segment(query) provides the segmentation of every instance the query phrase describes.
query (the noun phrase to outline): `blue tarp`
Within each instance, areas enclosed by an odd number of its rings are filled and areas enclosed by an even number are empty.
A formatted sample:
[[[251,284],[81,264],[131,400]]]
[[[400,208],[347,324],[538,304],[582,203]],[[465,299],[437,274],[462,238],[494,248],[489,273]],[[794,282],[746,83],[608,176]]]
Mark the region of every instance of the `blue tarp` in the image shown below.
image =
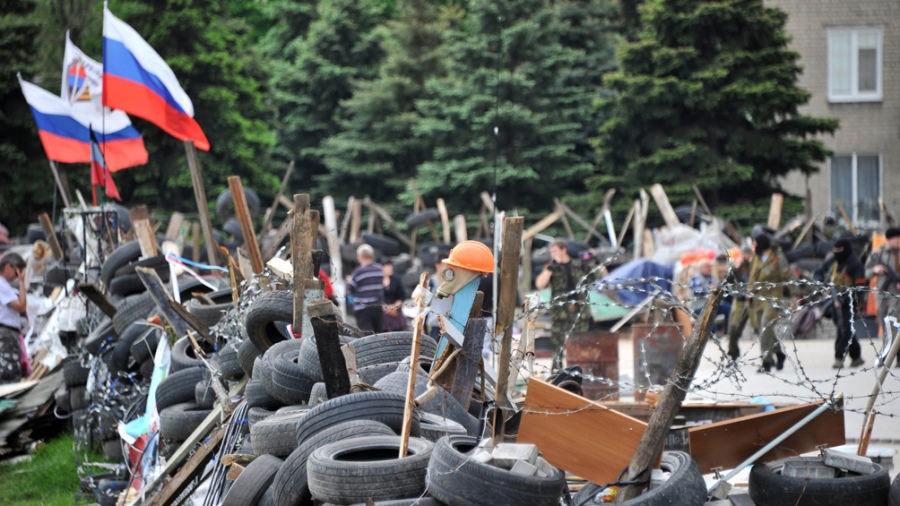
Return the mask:
[[[673,267],[662,265],[646,259],[640,259],[622,265],[612,271],[601,282],[601,289],[603,284],[629,283],[635,280],[650,278],[662,278],[624,288],[616,291],[623,304],[631,306],[638,304],[659,288],[666,292],[671,292],[671,281],[673,277]]]

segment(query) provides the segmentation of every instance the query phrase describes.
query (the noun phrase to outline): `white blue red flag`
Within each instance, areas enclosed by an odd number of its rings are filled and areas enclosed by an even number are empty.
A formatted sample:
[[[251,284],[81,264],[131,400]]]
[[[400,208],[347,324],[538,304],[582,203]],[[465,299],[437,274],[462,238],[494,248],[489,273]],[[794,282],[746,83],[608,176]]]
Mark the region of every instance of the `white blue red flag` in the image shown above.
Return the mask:
[[[104,6],[103,33],[103,105],[120,110],[151,122],[179,140],[192,140],[197,149],[208,151],[210,147],[207,138],[194,118],[194,109],[190,99],[179,83],[174,73],[164,60],[132,27],[115,17],[108,9]]]
[[[92,185],[98,185],[104,188],[106,195],[117,200],[121,200],[118,190],[109,171],[98,141],[93,131],[90,132],[91,146],[91,175]]]

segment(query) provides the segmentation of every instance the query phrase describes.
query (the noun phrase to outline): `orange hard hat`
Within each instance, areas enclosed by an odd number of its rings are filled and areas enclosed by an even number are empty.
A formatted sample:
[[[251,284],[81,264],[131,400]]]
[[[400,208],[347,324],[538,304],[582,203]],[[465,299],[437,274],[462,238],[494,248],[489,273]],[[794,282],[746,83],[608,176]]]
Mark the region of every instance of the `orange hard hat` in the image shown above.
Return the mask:
[[[483,273],[492,273],[495,269],[494,257],[492,251],[485,245],[477,241],[469,240],[459,244],[450,251],[448,258],[442,262],[448,265]]]

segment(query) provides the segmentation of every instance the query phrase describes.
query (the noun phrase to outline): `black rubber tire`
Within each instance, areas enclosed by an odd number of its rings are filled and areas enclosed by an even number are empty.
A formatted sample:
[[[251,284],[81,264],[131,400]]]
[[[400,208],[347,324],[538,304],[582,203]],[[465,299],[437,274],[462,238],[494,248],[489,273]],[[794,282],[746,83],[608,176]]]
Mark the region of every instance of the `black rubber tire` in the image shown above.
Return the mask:
[[[194,388],[197,383],[203,381],[205,374],[204,370],[197,368],[191,368],[169,374],[166,378],[162,380],[157,388],[156,396],[157,410],[161,411],[176,404],[191,402],[194,400]]]
[[[64,384],[68,387],[72,387],[84,385],[87,383],[90,375],[90,369],[83,366],[76,356],[76,359],[67,361],[63,367],[63,374]]]
[[[114,348],[112,356],[108,365],[111,372],[124,371],[128,368],[131,355],[131,348],[138,339],[144,337],[145,333],[149,333],[152,329],[146,325],[144,325],[139,322],[135,322],[130,325],[120,337]]]
[[[278,470],[282,464],[282,459],[269,455],[263,455],[249,463],[234,482],[224,497],[221,506],[250,506],[257,505],[272,483]]]
[[[154,370],[155,366],[154,361],[149,358],[141,362],[139,369],[141,376],[145,379],[150,380]]]
[[[194,402],[200,407],[206,409],[212,409],[217,399],[215,391],[212,385],[212,381],[219,381],[219,380],[206,377],[203,381],[196,383],[194,391]]]
[[[172,346],[171,357],[171,371],[177,371],[190,368],[205,368],[203,362],[198,358],[195,350],[189,338],[186,336],[181,338]],[[201,340],[199,343],[204,352],[208,354],[207,361],[211,360],[213,349],[205,340]]]
[[[276,409],[283,405],[279,400],[271,396],[267,391],[260,380],[254,379],[249,381],[245,390],[245,398],[249,407],[258,407],[268,409]]]
[[[76,386],[69,388],[70,402],[70,408],[73,413],[90,407],[91,401],[84,386]]]
[[[307,461],[307,476],[310,492],[317,500],[344,504],[374,500],[399,499],[422,495],[426,488],[426,473],[434,445],[429,441],[419,438],[409,438],[407,457],[397,458],[401,443],[400,436],[368,436],[328,444],[312,452]]]
[[[239,380],[243,378],[245,374],[239,359],[237,347],[232,342],[221,349],[218,355],[220,371],[224,379],[231,381]]]
[[[65,414],[71,412],[71,403],[70,394],[68,390],[65,386],[61,386],[54,394],[54,400],[57,407],[57,411],[61,414]]]
[[[119,276],[112,279],[109,286],[109,291],[111,295],[125,297],[146,291],[146,288],[136,274],[131,274],[129,275]]]
[[[274,497],[274,481],[266,490],[262,496],[257,503],[257,506],[277,506]]]
[[[392,373],[396,372],[399,362],[393,362],[391,363],[378,364],[357,368],[357,374],[362,382],[369,385],[373,385],[384,377]]]
[[[429,221],[441,220],[439,209],[429,208],[417,213],[408,215],[405,220],[407,227],[411,229],[424,225]]]
[[[132,262],[141,256],[140,243],[136,240],[121,245],[108,256],[101,268],[100,274],[100,278],[104,285],[108,287],[116,271]]]
[[[274,482],[276,504],[287,506],[312,506],[313,500],[309,491],[306,472],[308,456],[315,450],[323,446],[334,442],[361,437],[382,435],[387,436],[395,435],[393,431],[385,425],[378,422],[367,420],[357,420],[337,424],[322,431],[311,437],[292,452],[286,459],[276,475]]]
[[[308,402],[311,389],[316,380],[308,378],[298,362],[299,355],[300,341],[295,339],[276,344],[265,353],[269,373],[263,384],[272,396],[287,404],[296,404]]]
[[[694,505],[701,506],[706,502],[707,496],[706,485],[697,465],[686,452],[663,452],[660,468],[665,471],[670,473],[670,477],[661,485],[621,504],[633,506],[662,506],[674,504]],[[596,494],[603,491],[604,487],[589,482],[574,497],[573,502],[578,505],[589,506],[607,504],[596,500]]]
[[[399,362],[410,355],[413,332],[388,332],[364,337],[351,341],[350,346],[355,350],[357,366],[361,368],[373,365]],[[437,344],[430,336],[422,335],[420,354],[424,356],[432,356],[436,353]]]
[[[96,356],[100,354],[102,350],[109,349],[118,338],[118,334],[115,329],[112,320],[108,318],[104,318],[91,332],[85,340],[84,347],[89,353]]]
[[[376,506],[447,506],[431,497],[415,497],[413,498],[379,501],[374,501],[372,504]],[[355,503],[350,506],[368,506],[367,503]],[[333,506],[329,503],[322,503],[321,506]]]
[[[385,256],[397,256],[400,252],[400,246],[399,242],[391,238],[381,235],[365,233],[362,233],[360,237],[362,242],[371,246],[380,253]],[[354,255],[354,261],[356,261],[355,254]]]
[[[435,442],[446,436],[464,436],[468,435],[467,429],[461,424],[449,418],[429,413],[419,413],[422,438]]]
[[[474,505],[489,506],[518,506],[526,504],[536,506],[558,506],[565,484],[565,474],[557,469],[548,477],[516,475],[507,470],[469,459],[469,453],[478,445],[478,439],[467,436],[448,436],[437,441],[428,469],[428,490],[433,497],[450,506]],[[694,506],[694,502],[678,502],[674,504]]]
[[[267,454],[285,458],[298,447],[296,439],[297,425],[308,414],[304,412],[294,412],[285,414],[276,414],[256,423],[251,426],[250,431],[255,453],[259,455]]]
[[[238,358],[242,369],[247,377],[252,377],[253,364],[257,357],[261,356],[262,352],[248,339],[243,341],[238,348]]]
[[[276,412],[264,408],[258,407],[253,407],[248,410],[248,426],[252,428],[252,426],[276,414]],[[249,435],[249,429],[248,432]]]
[[[162,331],[157,328],[150,328],[150,332],[143,336],[138,338],[132,345],[129,352],[136,362],[142,363],[150,359],[155,355],[159,342]]]
[[[227,189],[216,198],[216,212],[220,219],[225,221],[235,215],[233,207],[233,197],[229,188]],[[249,188],[244,188],[245,201],[250,212],[251,218],[255,218],[259,214],[260,208],[260,201],[256,192]]]
[[[136,321],[147,318],[151,312],[157,310],[156,303],[148,291],[144,293],[130,296],[126,298],[118,305],[117,310],[112,320],[114,328],[117,334],[121,336],[128,327]]]
[[[355,420],[374,420],[385,424],[397,433],[401,431],[405,401],[405,396],[384,392],[367,391],[363,392],[353,393],[329,400],[311,409],[300,423],[297,432],[297,443],[301,444],[310,437],[327,427],[346,421]],[[420,436],[420,425],[418,415],[413,414],[410,434],[415,437]]]
[[[184,442],[209,414],[212,410],[202,408],[191,402],[188,403],[181,403],[170,406],[160,412],[160,434],[162,438],[178,442]]]
[[[855,504],[876,505],[886,505],[888,501],[891,485],[888,473],[882,466],[875,464],[875,470],[872,474],[861,475],[850,473],[844,477],[811,479],[785,476],[780,473],[786,462],[822,462],[822,457],[790,457],[769,462],[754,465],[750,473],[749,482],[749,496],[757,506],[825,506]]]
[[[280,354],[298,350],[301,344],[298,340],[292,339],[277,343],[267,350],[254,362],[253,378],[260,380],[271,396],[274,389],[272,386],[271,378],[273,370],[272,360],[275,356]],[[293,402],[287,402],[283,404],[293,404]]]
[[[168,263],[162,254],[155,256],[134,261],[118,269],[113,276],[113,280],[118,277],[136,274],[136,267],[144,267],[154,269],[161,277],[164,273],[168,277],[169,272]]]
[[[309,404],[313,406],[319,404],[328,400],[326,386],[324,382],[318,382],[313,385],[310,391],[310,395]]]
[[[252,304],[245,317],[245,328],[250,339],[259,350],[265,351],[274,344],[287,339],[275,326],[275,322],[291,322],[293,318],[293,292],[285,290],[276,290],[261,294]]]
[[[123,455],[121,443],[121,440],[117,439],[107,440],[102,442],[103,452],[104,456],[117,462],[123,460]]]
[[[475,435],[478,428],[478,420],[473,416],[453,397],[445,390],[441,389],[436,397],[421,406],[420,411],[433,414],[456,422],[462,425],[469,435]],[[408,368],[405,372],[401,370],[406,364],[400,364],[397,372],[389,374],[373,385],[383,391],[405,396],[408,380]],[[420,369],[417,375],[415,391],[417,396],[423,394],[428,388],[428,378],[427,373]]]
[[[203,323],[209,327],[216,325],[228,310],[234,307],[233,302],[229,302],[217,303],[212,305],[204,304],[199,299],[192,299],[187,302],[186,307],[190,313],[197,317]],[[219,291],[211,292],[210,296],[218,294],[224,291]],[[227,292],[230,300],[231,294],[230,288]]]
[[[888,506],[900,506],[900,475],[895,477],[892,483],[889,495],[889,499]]]

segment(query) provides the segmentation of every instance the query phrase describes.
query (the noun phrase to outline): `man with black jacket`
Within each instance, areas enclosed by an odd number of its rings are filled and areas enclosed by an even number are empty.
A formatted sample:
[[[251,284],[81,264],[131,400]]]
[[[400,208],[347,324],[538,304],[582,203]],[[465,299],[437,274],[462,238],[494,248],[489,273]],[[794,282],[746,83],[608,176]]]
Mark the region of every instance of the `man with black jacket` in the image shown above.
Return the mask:
[[[856,294],[850,289],[865,284],[865,271],[860,261],[853,253],[850,242],[846,239],[839,239],[833,244],[832,256],[826,260],[814,274],[814,280],[832,284],[831,292],[832,296],[827,304],[831,304],[830,312],[837,328],[837,334],[835,342],[835,361],[832,367],[839,369],[843,367],[845,357],[848,351],[851,359],[850,367],[858,367],[863,365],[864,361],[861,357],[861,347],[851,327],[853,316],[853,308],[858,305],[851,304],[851,299]]]

